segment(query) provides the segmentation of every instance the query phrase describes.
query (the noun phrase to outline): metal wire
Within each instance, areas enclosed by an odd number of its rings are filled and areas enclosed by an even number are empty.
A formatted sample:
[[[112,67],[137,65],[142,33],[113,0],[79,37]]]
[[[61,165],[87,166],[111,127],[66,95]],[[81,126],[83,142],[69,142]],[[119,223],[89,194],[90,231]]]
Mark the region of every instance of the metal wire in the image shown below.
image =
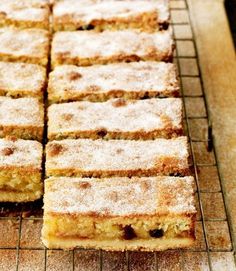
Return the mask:
[[[175,41],[193,41],[195,52],[195,57],[186,57],[178,55],[178,49],[176,49],[176,55],[175,59],[179,72],[185,116],[187,133],[189,140],[190,149],[193,162],[193,169],[196,181],[197,193],[199,200],[201,218],[200,222],[202,223],[204,238],[206,246],[206,250],[200,250],[196,249],[191,251],[200,252],[206,252],[208,257],[209,269],[212,270],[212,266],[210,253],[211,251],[207,235],[206,221],[225,221],[218,219],[205,220],[204,211],[201,195],[203,193],[200,189],[198,171],[198,167],[211,166],[216,166],[218,174],[219,176],[218,162],[214,147],[214,143],[212,137],[212,128],[209,119],[209,117],[204,90],[196,45],[195,38],[192,27],[191,22],[189,17],[189,23],[170,23],[173,25],[189,25],[191,29],[193,37],[189,39],[181,38],[176,37],[175,29],[173,27],[173,32]],[[184,94],[182,86],[182,77],[195,77],[200,79],[202,91],[203,94],[195,97],[199,97],[203,98],[206,110],[206,117],[202,118],[207,120],[209,125],[208,130],[208,141],[200,139],[200,140],[191,139],[189,119],[198,119],[198,117],[189,117],[186,108],[186,98],[194,96]],[[2,204],[0,211],[0,220],[19,220],[18,238],[16,248],[8,247],[0,247],[0,251],[2,249],[16,250],[16,271],[18,271],[20,260],[21,243],[22,221],[30,219],[34,221],[38,220],[42,220],[41,209],[42,205],[42,201],[38,201],[32,205],[22,205]],[[193,142],[208,142],[208,151],[211,151],[215,156],[217,162],[210,164],[203,164],[197,163],[194,153]],[[180,58],[190,58],[196,60],[199,73],[199,75],[181,75],[180,64]],[[235,252],[232,240],[232,230],[230,225],[228,212],[224,197],[224,192],[220,177],[219,175],[221,192],[226,213],[226,219],[230,232],[232,251]],[[44,270],[47,271],[47,261],[48,251],[45,247],[40,248],[36,247],[28,247],[22,249],[27,250],[44,250]],[[98,270],[103,271],[103,253],[100,249],[99,254],[99,265]],[[125,255],[127,271],[130,270],[130,256],[128,251]],[[71,270],[75,271],[75,250],[72,254]],[[158,254],[154,253],[154,258],[156,270],[159,270],[158,261]],[[172,8],[172,10],[188,10],[187,0],[184,1],[186,8]],[[31,214],[35,214],[35,217],[24,217],[27,213]],[[14,210],[14,213],[9,214],[9,210]],[[76,251],[83,251],[83,249],[76,249]],[[224,252],[227,250],[221,249],[220,252]],[[184,268],[184,263],[182,260],[181,264]],[[183,251],[179,252],[183,254]]]

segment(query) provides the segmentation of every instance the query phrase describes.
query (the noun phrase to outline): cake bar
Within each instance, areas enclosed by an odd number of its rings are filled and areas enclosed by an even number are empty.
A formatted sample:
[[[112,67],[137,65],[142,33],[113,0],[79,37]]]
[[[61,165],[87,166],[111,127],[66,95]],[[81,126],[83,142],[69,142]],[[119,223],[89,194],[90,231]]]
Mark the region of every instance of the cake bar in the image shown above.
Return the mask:
[[[20,139],[11,138],[6,139],[0,139],[0,202],[22,202],[33,201],[40,198],[43,193],[43,184],[41,180],[42,164],[42,146],[40,142]]]
[[[50,12],[48,0],[0,0],[0,27],[7,26],[13,26],[19,28],[36,28],[49,29],[49,16]]]
[[[0,137],[13,136],[18,138],[29,139],[35,139],[41,141],[43,137],[44,121],[44,112],[43,105],[35,98],[25,98],[13,99],[9,97],[0,97]]]
[[[189,174],[187,137],[178,137],[173,139],[161,139],[141,141],[129,140],[109,140],[71,139],[67,139],[59,141],[52,141],[47,144],[46,149],[46,176],[66,176],[89,177],[126,176],[143,176],[184,174],[185,175]]]
[[[35,64],[39,64],[45,66],[46,66],[48,61],[49,43],[49,33],[47,30],[39,29],[16,29],[8,27],[0,28],[0,60],[3,61],[23,62]]]
[[[173,98],[159,99],[155,98],[142,100],[132,100],[126,101],[123,99],[119,98],[110,100],[106,102],[98,103],[89,102],[85,101],[51,105],[48,109],[48,140],[71,138],[87,138],[96,139],[100,138],[111,139],[154,139],[159,137],[170,138],[183,134],[182,113],[182,102],[180,98]]]
[[[150,32],[156,31],[158,29],[168,28],[169,22],[169,15],[168,2],[165,0],[161,0],[154,2],[148,2],[143,0],[131,1],[122,1],[118,0],[112,1],[74,0],[66,0],[55,3],[53,10],[53,25],[54,31],[92,30],[93,29],[98,31],[109,30],[119,30],[129,28],[135,28]]]
[[[22,63],[0,62],[0,96],[10,96],[15,98],[20,97],[35,97],[42,101],[43,99],[44,91],[46,87],[46,69],[39,65]]]
[[[157,97],[175,97],[179,95],[179,84],[177,77],[176,67],[173,63],[157,62],[144,62],[123,63],[119,63],[104,65],[95,65],[87,67],[79,67],[71,65],[64,65],[56,67],[49,75],[48,94],[49,103],[53,103],[84,100],[97,101],[104,101],[113,98],[123,97],[127,99],[135,99]]]
[[[76,247],[101,249],[115,251],[134,250],[153,251],[157,251],[187,247],[193,245],[195,239],[194,228],[196,213],[193,194],[193,177],[187,177],[182,178],[174,177],[150,177],[144,178],[132,177],[131,179],[119,177],[103,179],[98,179],[55,177],[45,180],[44,213],[42,236],[43,243],[48,248],[72,249]]]
[[[140,32],[137,30],[122,30],[120,31],[106,31],[102,32],[86,31],[77,31],[59,32],[55,33],[53,38],[51,56],[53,68],[59,65],[66,64],[73,64],[81,66],[87,66],[95,64],[104,64],[116,62],[134,62],[142,60],[171,61],[173,56],[173,50],[174,46],[171,31],[164,31],[152,33]]]

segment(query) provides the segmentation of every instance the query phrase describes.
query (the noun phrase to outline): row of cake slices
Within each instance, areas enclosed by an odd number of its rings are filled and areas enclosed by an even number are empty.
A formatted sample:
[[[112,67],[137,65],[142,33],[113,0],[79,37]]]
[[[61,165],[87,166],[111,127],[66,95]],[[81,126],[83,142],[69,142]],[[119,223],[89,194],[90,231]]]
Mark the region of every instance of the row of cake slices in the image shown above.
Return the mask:
[[[141,250],[150,251],[186,247],[193,244],[194,236],[194,224],[196,213],[193,196],[193,177],[176,177],[189,175],[187,138],[183,136],[182,100],[178,98],[179,90],[175,66],[169,63],[151,61],[171,61],[173,56],[173,40],[169,30],[160,32],[149,33],[126,30],[111,32],[102,24],[93,24],[88,20],[93,17],[94,6],[88,8],[87,26],[81,25],[81,20],[74,17],[68,18],[68,10],[73,9],[62,2],[54,10],[54,30],[73,30],[87,28],[101,29],[106,31],[99,33],[89,31],[77,32],[57,32],[53,37],[51,59],[54,70],[49,76],[48,95],[48,143],[46,147],[46,175],[51,177],[45,181],[44,210],[44,220],[42,234],[42,240],[47,247],[69,249],[79,246],[86,248],[96,248],[108,250]],[[87,66],[93,64],[108,64],[103,66],[77,67],[72,65]],[[109,64],[122,61],[134,62],[129,63]],[[142,20],[143,30],[148,28]],[[136,62],[141,60],[146,62]]]
[[[136,30],[122,30],[114,32],[108,30],[100,33],[88,31],[78,32],[58,32],[53,37],[51,58],[54,71],[50,74],[48,93],[50,103],[73,101],[78,102],[50,106],[48,110],[48,140],[68,138],[91,138],[89,139],[69,139],[49,142],[46,148],[46,176],[100,177],[100,179],[78,179],[54,177],[46,180],[45,191],[45,207],[43,241],[48,247],[71,248],[78,245],[115,250],[132,249],[155,250],[187,246],[191,244],[194,238],[193,226],[195,215],[191,177],[180,178],[172,177],[148,177],[155,175],[188,175],[188,154],[186,138],[156,139],[160,137],[171,138],[183,134],[181,101],[176,98],[129,101],[125,100],[162,96],[166,97],[178,96],[178,86],[174,64],[148,62],[144,63],[112,64],[105,66],[79,67],[69,66],[56,67],[62,64],[74,64],[82,66],[124,61],[156,60],[171,61],[173,54],[173,43],[170,31],[147,33]],[[36,131],[36,117],[39,122],[41,106],[35,98],[22,98],[14,100],[4,97],[5,107],[20,102],[25,110],[21,121],[17,123],[13,121],[23,114],[18,105],[13,108],[5,127],[3,136],[14,134],[14,138],[0,140],[2,167],[2,201],[32,201],[42,196],[41,170],[42,158],[42,146],[37,141],[16,140],[15,137],[42,139],[42,133]],[[5,27],[0,32],[2,43],[0,50],[0,58],[4,61],[21,61],[40,64],[46,67],[49,44],[47,31],[35,29],[22,30]],[[33,91],[26,83],[26,79],[30,80],[36,76],[39,66],[28,64],[1,63],[9,66],[20,83],[17,87],[7,84],[8,77],[3,73],[3,92],[14,97],[25,96],[34,96],[41,97],[45,78],[43,69],[34,86],[37,90]],[[130,2],[125,11],[126,21],[114,16],[116,23],[107,19],[95,24],[87,18],[93,8],[86,12],[84,22],[72,21],[73,15],[67,23],[62,10],[70,10],[68,2],[59,4],[55,12],[54,29],[61,29],[62,25],[71,30],[89,28],[97,30],[125,28],[129,27],[140,28],[140,24],[130,24],[130,6],[135,6]],[[142,17],[143,30],[152,31],[155,24],[152,17]],[[110,139],[128,139],[130,140],[92,140],[100,137]],[[100,9],[105,13],[105,4],[96,6]],[[160,23],[160,28],[165,28],[168,21]],[[126,2],[117,1],[121,7],[114,8],[119,10]],[[135,141],[129,139],[141,139],[147,141]],[[99,102],[120,97],[104,103]],[[27,68],[31,73],[22,73]],[[33,124],[29,126],[29,118]],[[145,10],[144,15],[149,15]]]

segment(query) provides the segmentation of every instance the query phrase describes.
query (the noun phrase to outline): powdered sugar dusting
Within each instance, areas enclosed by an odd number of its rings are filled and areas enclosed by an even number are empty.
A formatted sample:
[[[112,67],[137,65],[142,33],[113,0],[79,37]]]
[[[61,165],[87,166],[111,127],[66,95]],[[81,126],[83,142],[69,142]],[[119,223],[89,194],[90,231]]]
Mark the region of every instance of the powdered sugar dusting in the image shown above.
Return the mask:
[[[47,2],[48,1],[42,0],[33,1],[27,0],[1,0],[0,3],[0,12],[3,12],[8,20],[26,21],[43,22],[44,20],[48,20],[49,14],[49,6]]]
[[[61,1],[55,4],[53,11],[53,15],[55,20],[60,20],[62,16],[71,16],[69,21],[79,22],[77,21],[87,24],[94,20],[110,19],[123,18],[128,18],[140,14],[150,12],[157,12],[158,22],[166,22],[169,18],[169,13],[168,6],[166,1],[151,2],[143,1],[137,0],[139,1],[90,1],[64,0],[66,1]]]
[[[138,178],[134,177],[130,179],[126,178],[88,179],[86,178],[50,178],[45,181],[46,187],[46,191],[44,199],[45,207],[44,205],[45,212],[67,213],[79,215],[89,213],[95,213],[98,215],[124,216],[125,215],[158,215],[172,213],[180,214],[187,213],[196,213],[194,204],[193,191],[193,177],[187,177],[182,178],[172,177],[160,177]],[[169,197],[169,201],[163,202],[162,196],[164,194]]]
[[[179,169],[188,169],[188,156],[187,137],[179,137],[174,139],[161,139],[141,141],[125,140],[111,140],[107,141],[103,140],[94,140],[84,139],[72,140],[68,139],[59,141],[53,141],[48,143],[46,147],[47,153],[47,157],[46,166],[47,170],[54,169],[65,169],[72,168],[84,171],[91,170],[89,171],[124,170],[151,169],[160,166],[166,158],[169,164],[172,159],[175,161],[175,167]],[[55,146],[57,150],[60,145],[59,152],[54,153]]]
[[[118,55],[136,55],[142,58],[150,54],[158,55],[161,61],[162,56],[165,56],[172,52],[173,41],[171,32],[169,31],[156,32],[152,34],[138,31],[139,30],[123,30],[121,31],[106,31],[98,33],[91,31],[78,31],[58,32],[54,34],[52,45],[52,60],[55,60],[62,55],[66,55],[68,59],[73,58],[92,58],[100,57],[111,58]]]
[[[44,125],[44,117],[43,108],[38,99],[34,98],[25,98],[13,99],[9,97],[0,97],[0,125],[2,126],[6,125],[13,126],[23,126],[21,127],[28,126],[43,127]]]
[[[71,99],[78,96],[81,92],[83,94],[90,93],[92,94],[97,93],[108,93],[113,90],[122,90],[127,92],[152,91],[164,92],[167,91],[171,92],[178,91],[179,87],[175,65],[171,63],[157,62],[148,62],[118,63],[117,64],[101,65],[96,65],[88,67],[78,67],[71,65],[64,65],[56,67],[54,71],[49,74],[49,100],[52,96],[54,97],[66,99]],[[75,79],[70,76],[74,74],[80,75]]]
[[[182,128],[182,101],[178,98],[168,98],[166,99],[151,99],[131,101],[126,101],[120,106],[114,106],[118,103],[124,101],[119,99],[113,99],[103,103],[94,103],[86,101],[51,105],[48,110],[48,116],[49,120],[48,125],[48,129],[49,137],[51,133],[62,133],[81,131],[85,131],[98,130],[102,128],[112,132],[117,131],[129,132],[132,131],[148,132],[163,129],[171,129],[173,130]]]
[[[0,62],[0,90],[9,91],[10,95],[17,91],[22,91],[28,94],[34,94],[41,93],[46,80],[46,69],[38,65],[21,63]]]
[[[32,167],[32,169],[41,169],[42,157],[42,144],[36,141],[18,139],[16,140],[4,139],[0,139],[0,167],[2,168],[10,166],[17,167]]]
[[[1,39],[0,48],[0,54],[12,55],[20,57],[20,56],[35,57],[43,58],[47,57],[48,52],[49,40],[49,35],[48,31],[41,29],[32,29],[34,28],[21,30],[13,28],[6,27],[0,29],[0,41]]]

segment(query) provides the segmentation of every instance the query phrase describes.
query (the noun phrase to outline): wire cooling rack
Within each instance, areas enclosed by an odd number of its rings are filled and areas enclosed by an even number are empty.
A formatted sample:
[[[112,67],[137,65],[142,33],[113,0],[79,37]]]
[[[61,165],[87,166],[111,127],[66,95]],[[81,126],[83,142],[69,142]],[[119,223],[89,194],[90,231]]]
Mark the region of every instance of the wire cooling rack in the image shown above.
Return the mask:
[[[196,199],[198,211],[196,229],[197,241],[193,248],[186,250],[178,250],[154,253],[132,252],[106,252],[95,250],[74,249],[74,251],[48,250],[43,246],[40,240],[40,235],[42,224],[42,201],[27,205],[0,204],[0,270],[4,271],[17,270],[44,271],[48,270],[79,271],[91,271],[95,270],[112,271],[130,270],[134,271],[169,270],[173,271],[182,270],[209,270],[224,271],[235,270],[234,249],[231,237],[231,229],[228,221],[227,208],[218,171],[218,166],[212,139],[212,128],[208,115],[195,41],[189,16],[187,2],[182,0],[171,1],[171,12],[172,24],[176,46],[176,52],[174,60],[177,65],[180,77],[184,107],[186,133],[189,137],[190,148],[192,155],[192,161],[196,182]]]

